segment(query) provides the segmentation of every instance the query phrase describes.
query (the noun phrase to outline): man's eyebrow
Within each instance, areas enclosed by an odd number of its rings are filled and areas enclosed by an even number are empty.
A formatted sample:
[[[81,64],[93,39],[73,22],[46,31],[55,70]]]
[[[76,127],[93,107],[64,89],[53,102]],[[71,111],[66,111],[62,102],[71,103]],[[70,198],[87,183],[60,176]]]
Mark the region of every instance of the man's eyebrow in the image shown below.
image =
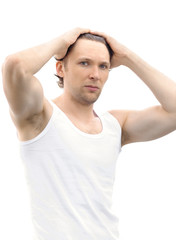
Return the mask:
[[[77,59],[79,60],[90,61],[94,61],[90,58],[86,57],[81,57],[79,58]]]
[[[103,64],[110,65],[110,62],[104,61],[100,62]]]

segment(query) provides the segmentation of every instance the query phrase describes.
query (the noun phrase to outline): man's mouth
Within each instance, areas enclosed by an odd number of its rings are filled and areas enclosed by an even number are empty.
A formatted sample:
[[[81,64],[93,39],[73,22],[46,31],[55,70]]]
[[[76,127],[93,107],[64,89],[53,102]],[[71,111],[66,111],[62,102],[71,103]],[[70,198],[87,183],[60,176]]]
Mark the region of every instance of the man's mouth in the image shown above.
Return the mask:
[[[97,91],[99,88],[97,86],[91,85],[86,85],[85,87],[89,90],[95,92],[93,91]]]

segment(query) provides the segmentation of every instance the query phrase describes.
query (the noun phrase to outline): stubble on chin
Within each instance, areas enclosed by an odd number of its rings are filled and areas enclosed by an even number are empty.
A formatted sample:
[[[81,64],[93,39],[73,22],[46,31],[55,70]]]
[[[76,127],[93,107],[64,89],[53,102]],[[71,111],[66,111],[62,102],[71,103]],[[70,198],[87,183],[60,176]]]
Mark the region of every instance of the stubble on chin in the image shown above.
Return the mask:
[[[82,93],[78,95],[77,96],[77,100],[81,103],[85,105],[91,105],[95,103],[98,99],[101,93],[101,91],[97,93]]]

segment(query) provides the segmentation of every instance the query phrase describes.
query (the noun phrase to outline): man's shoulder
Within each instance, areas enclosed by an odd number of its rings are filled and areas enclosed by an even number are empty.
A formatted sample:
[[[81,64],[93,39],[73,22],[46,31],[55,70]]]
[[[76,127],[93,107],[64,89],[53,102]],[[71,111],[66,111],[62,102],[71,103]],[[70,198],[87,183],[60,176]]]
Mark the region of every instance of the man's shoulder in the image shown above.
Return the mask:
[[[128,112],[128,110],[108,110],[108,111],[111,115],[117,119],[121,127],[122,128],[126,120]]]

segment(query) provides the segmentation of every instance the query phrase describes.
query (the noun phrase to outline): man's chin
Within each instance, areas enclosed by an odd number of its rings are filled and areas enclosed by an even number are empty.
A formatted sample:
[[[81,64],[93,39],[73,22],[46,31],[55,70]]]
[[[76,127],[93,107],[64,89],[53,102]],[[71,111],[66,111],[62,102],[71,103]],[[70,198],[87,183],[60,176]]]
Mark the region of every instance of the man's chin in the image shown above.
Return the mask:
[[[99,96],[100,95],[96,96],[85,96],[81,98],[81,102],[86,105],[92,105],[93,104],[98,100]]]

